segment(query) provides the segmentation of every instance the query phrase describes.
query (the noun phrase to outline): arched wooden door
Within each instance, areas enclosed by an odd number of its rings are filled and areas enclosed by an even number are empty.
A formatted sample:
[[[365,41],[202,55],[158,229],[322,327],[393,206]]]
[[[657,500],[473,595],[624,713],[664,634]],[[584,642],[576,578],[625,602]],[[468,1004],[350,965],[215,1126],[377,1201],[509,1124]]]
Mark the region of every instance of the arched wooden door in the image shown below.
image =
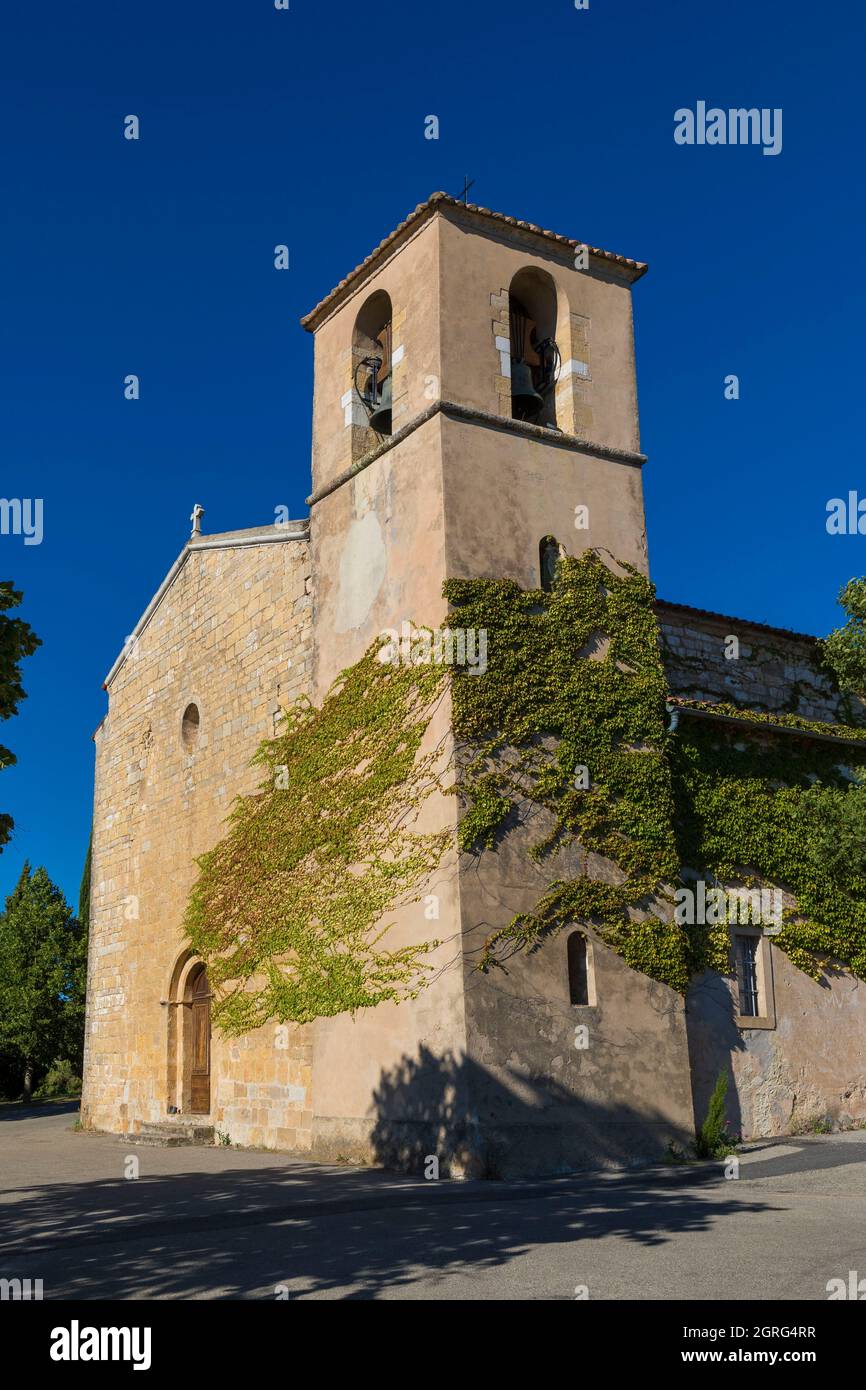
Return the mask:
[[[210,1041],[211,1037],[210,1016],[210,991],[206,968],[202,965],[190,982],[191,1006],[191,1021],[190,1036],[191,1058],[190,1079],[191,1083],[190,1098],[190,1108],[193,1113],[207,1114],[210,1110]]]

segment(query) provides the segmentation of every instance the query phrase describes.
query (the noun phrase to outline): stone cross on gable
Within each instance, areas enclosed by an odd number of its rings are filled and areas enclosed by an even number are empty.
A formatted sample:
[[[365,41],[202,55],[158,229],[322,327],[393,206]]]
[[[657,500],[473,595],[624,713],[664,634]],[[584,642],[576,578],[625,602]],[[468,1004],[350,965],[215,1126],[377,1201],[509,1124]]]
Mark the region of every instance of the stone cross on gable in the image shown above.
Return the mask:
[[[201,534],[201,518],[204,514],[204,509],[200,504],[196,503],[191,514],[190,519],[193,524],[192,529],[191,538]]]

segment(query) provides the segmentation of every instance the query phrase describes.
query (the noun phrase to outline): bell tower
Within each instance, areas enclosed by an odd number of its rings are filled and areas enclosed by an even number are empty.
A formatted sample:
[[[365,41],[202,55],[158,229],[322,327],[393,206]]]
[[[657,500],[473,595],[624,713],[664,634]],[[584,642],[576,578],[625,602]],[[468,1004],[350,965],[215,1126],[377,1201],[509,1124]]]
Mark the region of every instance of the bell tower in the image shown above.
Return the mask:
[[[552,536],[570,553],[601,545],[643,570],[647,568],[630,287],[647,269],[639,262],[437,193],[418,207],[301,322],[315,337],[312,524],[319,638],[316,666],[317,694],[393,620],[394,613],[433,623],[444,615],[440,586],[445,577],[510,577],[528,588],[539,584],[539,545]]]
[[[645,264],[435,192],[301,321],[315,338],[311,532],[314,609],[313,698],[318,702],[339,672],[358,659],[380,634],[407,621],[434,627],[447,619],[441,584],[448,578],[509,578],[530,589],[550,580],[552,546],[573,555],[600,546],[646,573],[647,565],[630,288],[646,271]],[[519,1053],[530,1072],[544,1071],[546,1055],[514,1034],[517,1023],[499,1010],[495,983],[448,965],[479,921],[498,926],[537,900],[538,887],[509,881],[513,867],[490,856],[479,890],[454,853],[438,887],[437,925],[406,914],[397,930],[407,938],[450,940],[436,983],[410,1003],[317,1023],[313,1088],[318,1149],[344,1152],[353,1138],[362,1152],[372,1126],[371,1096],[381,1094],[385,1078],[416,1067],[402,1117],[394,1120],[395,1154],[412,1133],[425,1134],[420,1145],[438,1143],[434,1097],[448,1070],[452,1114],[469,1116],[472,1126],[521,1124],[534,1109],[517,1102],[508,1121],[509,1060]],[[567,969],[552,949],[545,965],[520,962],[514,988],[547,999],[544,1028],[556,1033],[568,1011]],[[677,1072],[682,1059],[686,1091],[668,1106],[674,1126],[690,1113],[684,1031],[656,1040],[649,1008],[646,1027]],[[645,1012],[648,983],[617,960],[609,971],[633,1024]],[[566,1102],[529,1167],[547,1168],[561,1132],[580,1124]],[[640,1108],[640,1096],[622,1084],[619,1104]],[[610,1057],[621,1047],[618,1022],[608,1024]],[[446,798],[445,818],[456,816],[456,798]]]

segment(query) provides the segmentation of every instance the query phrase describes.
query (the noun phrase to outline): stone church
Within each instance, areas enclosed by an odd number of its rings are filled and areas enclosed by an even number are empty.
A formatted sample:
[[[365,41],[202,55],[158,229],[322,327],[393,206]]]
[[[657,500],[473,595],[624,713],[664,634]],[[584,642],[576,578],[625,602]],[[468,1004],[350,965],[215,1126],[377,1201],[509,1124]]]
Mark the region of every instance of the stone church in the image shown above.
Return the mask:
[[[221,838],[232,801],[258,785],[249,759],[298,695],[320,702],[337,674],[401,621],[446,622],[445,578],[509,577],[528,590],[539,587],[551,543],[572,555],[592,545],[648,573],[631,294],[647,265],[437,192],[423,203],[301,321],[315,345],[310,516],[208,535],[195,508],[192,533],[105,678],[109,709],[97,732],[83,1120],[86,1127],[166,1142],[219,1139],[314,1156],[420,1166],[433,1153],[451,1174],[530,1174],[656,1158],[692,1137],[720,1065],[732,1075],[730,1122],[746,1136],[775,1135],[818,1121],[866,1122],[866,993],[843,967],[816,982],[798,970],[762,929],[744,928],[739,968],[695,980],[687,998],[638,972],[582,926],[578,982],[568,931],[490,977],[453,962],[453,942],[502,925],[537,902],[550,870],[530,874],[507,845],[468,865],[455,849],[437,873],[442,967],[416,999],[228,1039],[211,1027],[208,971],[185,945],[181,924],[198,857]],[[812,721],[840,722],[839,697],[817,665],[815,638],[658,600],[672,722],[711,717],[714,702],[772,713],[793,708]],[[408,911],[396,921],[397,940],[430,931]],[[574,1047],[575,1025],[590,1022],[592,1047]],[[725,661],[725,641],[736,633],[744,659]],[[781,727],[766,736],[801,740],[817,735]],[[457,820],[454,797],[441,812]]]

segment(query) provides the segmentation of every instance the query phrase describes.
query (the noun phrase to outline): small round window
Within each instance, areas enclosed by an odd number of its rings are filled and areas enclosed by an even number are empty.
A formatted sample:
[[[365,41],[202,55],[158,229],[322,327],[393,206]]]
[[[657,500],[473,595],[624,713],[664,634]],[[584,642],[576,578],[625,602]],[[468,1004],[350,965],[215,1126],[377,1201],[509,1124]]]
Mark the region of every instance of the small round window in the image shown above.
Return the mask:
[[[194,748],[198,741],[200,729],[200,717],[199,710],[196,704],[190,702],[183,715],[181,733],[184,746],[188,749]]]

